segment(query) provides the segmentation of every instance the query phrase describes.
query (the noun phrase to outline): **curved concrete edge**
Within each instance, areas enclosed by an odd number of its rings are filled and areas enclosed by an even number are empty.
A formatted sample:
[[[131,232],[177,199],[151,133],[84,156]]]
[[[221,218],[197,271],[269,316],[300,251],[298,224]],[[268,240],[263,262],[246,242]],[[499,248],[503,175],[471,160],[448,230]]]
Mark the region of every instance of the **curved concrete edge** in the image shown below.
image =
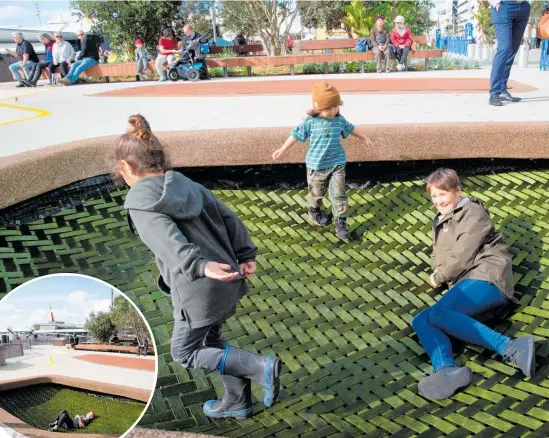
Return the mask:
[[[375,144],[369,148],[353,136],[343,141],[350,162],[401,161],[471,158],[549,158],[549,122],[463,123],[370,125],[358,126]],[[20,202],[69,184],[95,176],[109,173],[110,169],[107,158],[119,136],[107,136],[81,140],[5,157],[0,162],[0,209]],[[173,167],[258,165],[275,164],[271,157],[273,151],[281,146],[289,134],[291,127],[203,130],[157,132],[158,137],[165,146]],[[282,163],[304,163],[307,145],[297,144],[277,162]]]
[[[157,429],[149,429],[135,428],[124,438],[220,438],[224,438],[219,435],[215,436],[203,434],[197,434],[185,432],[174,432]]]
[[[151,391],[143,389],[88,380],[57,375],[51,375],[47,376],[43,376],[29,377],[7,380],[0,382],[0,392],[2,391],[25,387],[40,384],[55,384],[107,394],[120,396],[147,403],[150,397]]]

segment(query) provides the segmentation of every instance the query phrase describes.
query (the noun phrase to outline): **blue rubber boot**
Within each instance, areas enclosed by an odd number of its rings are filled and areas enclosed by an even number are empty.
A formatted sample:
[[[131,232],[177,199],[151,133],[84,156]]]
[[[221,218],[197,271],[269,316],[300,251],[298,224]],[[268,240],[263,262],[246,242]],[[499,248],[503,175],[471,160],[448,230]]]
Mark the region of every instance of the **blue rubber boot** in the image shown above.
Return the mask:
[[[220,367],[220,375],[228,375],[245,379],[250,379],[254,381],[264,389],[264,402],[265,406],[270,407],[275,403],[278,398],[280,387],[280,375],[282,363],[278,357],[274,356],[263,356],[227,345],[223,355]]]
[[[203,411],[206,416],[213,418],[234,418],[238,420],[243,420],[251,416],[253,412],[251,398],[251,381],[248,379],[244,379],[227,375],[222,375],[223,383],[225,391],[222,400],[209,400],[203,406]]]

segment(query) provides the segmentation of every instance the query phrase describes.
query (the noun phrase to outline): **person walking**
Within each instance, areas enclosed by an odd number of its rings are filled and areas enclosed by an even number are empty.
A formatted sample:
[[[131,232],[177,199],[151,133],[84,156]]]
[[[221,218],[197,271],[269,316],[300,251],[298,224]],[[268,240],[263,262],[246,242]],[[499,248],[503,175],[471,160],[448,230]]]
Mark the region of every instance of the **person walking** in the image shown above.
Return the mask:
[[[522,99],[512,96],[508,91],[508,81],[513,63],[520,46],[530,15],[531,6],[528,0],[490,0],[492,21],[495,30],[495,34],[497,41],[497,51],[493,61],[490,79],[489,104],[493,106],[503,106],[503,101],[512,102],[517,102]]]

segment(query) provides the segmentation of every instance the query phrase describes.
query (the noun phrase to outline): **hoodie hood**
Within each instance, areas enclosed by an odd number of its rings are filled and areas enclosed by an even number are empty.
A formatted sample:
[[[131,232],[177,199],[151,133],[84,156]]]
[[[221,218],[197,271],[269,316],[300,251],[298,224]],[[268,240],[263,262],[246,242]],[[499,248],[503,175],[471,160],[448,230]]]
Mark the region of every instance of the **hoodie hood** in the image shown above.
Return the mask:
[[[212,201],[209,194],[201,185],[194,182],[179,172],[175,172],[170,170],[163,175],[153,176],[146,177],[136,182],[130,189],[126,197],[124,208],[129,209],[156,212],[164,214],[178,220],[189,220],[199,216],[205,204]]]

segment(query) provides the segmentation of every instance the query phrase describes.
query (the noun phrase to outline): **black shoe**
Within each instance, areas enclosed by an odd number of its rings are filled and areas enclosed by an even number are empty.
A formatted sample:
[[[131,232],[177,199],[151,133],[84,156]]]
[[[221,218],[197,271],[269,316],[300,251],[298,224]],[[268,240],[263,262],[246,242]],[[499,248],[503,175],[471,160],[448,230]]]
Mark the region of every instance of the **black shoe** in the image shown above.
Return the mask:
[[[27,87],[36,87],[36,83],[32,81],[26,80],[24,80],[20,81]]]
[[[514,97],[507,91],[504,92],[500,94],[500,99],[505,101],[514,102],[518,102],[522,100],[523,99],[516,97]]]
[[[337,218],[335,224],[335,231],[339,239],[343,240],[345,239],[349,239],[350,235],[346,221],[346,219],[341,218]]]
[[[253,412],[251,396],[251,381],[248,379],[244,379],[227,375],[223,375],[224,394],[222,400],[209,400],[203,406],[203,411],[206,416],[213,418],[234,418],[238,420],[243,420],[251,416]]]
[[[492,94],[494,95],[490,95],[489,104],[493,106],[503,106],[503,104],[498,94]]]
[[[309,215],[311,216],[313,223],[313,225],[320,226],[326,226],[331,223],[330,217],[325,214],[320,208],[317,209],[309,208]]]
[[[14,87],[19,88],[27,87],[27,85],[25,85],[22,81],[18,81],[20,82]]]

